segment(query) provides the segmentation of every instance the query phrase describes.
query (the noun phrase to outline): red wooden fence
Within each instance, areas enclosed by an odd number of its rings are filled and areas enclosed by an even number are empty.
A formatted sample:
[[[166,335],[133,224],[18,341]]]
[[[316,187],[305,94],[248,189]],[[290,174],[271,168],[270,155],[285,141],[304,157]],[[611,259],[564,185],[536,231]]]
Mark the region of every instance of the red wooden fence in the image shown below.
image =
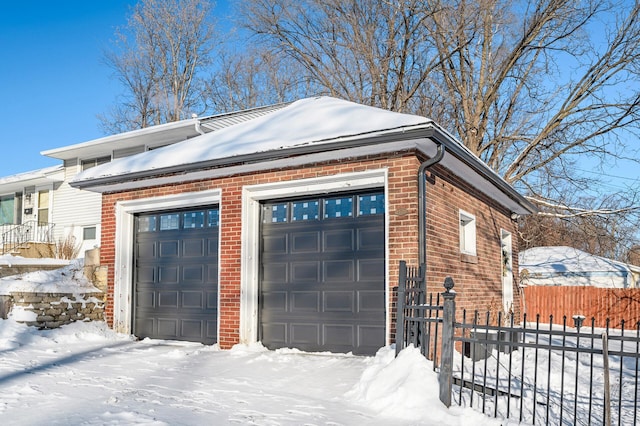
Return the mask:
[[[595,327],[605,327],[607,317],[610,321],[609,326],[613,328],[619,328],[622,320],[625,320],[625,329],[635,329],[640,317],[640,289],[622,289],[600,288],[585,286],[526,286],[524,290],[524,309],[527,314],[527,322],[535,321],[536,314],[540,314],[541,323],[548,322],[549,316],[553,314],[553,323],[562,323],[562,317],[567,315],[567,325],[573,326],[572,316],[579,314],[585,316],[584,326],[591,326],[591,317],[595,318]]]

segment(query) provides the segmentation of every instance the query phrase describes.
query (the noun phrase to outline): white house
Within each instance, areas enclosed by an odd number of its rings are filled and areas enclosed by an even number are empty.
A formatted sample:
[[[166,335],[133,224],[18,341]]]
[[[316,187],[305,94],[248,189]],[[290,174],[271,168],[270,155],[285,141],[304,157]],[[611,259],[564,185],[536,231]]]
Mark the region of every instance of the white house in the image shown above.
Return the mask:
[[[63,161],[60,165],[8,176],[0,178],[0,255],[6,253],[27,242],[57,242],[72,234],[81,247],[80,253],[100,245],[101,195],[93,192],[73,188],[68,184],[78,173],[113,160],[152,150],[221,129],[278,110],[286,105],[279,104],[248,110],[199,118],[194,118],[150,127],[105,137],[81,143],[43,151],[42,155]]]
[[[560,246],[549,246],[545,247],[537,247],[519,252],[519,265],[521,284],[526,285],[579,286],[589,286],[609,288],[640,288],[640,267],[623,263],[610,259],[590,254],[572,247]]]

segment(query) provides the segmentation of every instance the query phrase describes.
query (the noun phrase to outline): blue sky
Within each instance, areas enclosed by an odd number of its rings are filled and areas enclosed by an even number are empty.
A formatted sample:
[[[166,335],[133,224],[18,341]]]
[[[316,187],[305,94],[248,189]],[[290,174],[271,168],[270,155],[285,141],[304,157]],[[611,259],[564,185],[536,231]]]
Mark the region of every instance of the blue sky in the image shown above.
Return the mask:
[[[112,72],[102,61],[104,51],[111,41],[116,27],[124,25],[130,8],[136,0],[77,1],[57,1],[38,0],[19,2],[3,2],[0,8],[0,135],[0,177],[58,164],[59,160],[41,156],[40,151],[82,142],[103,136],[96,115],[108,111],[120,90],[118,83],[111,76]]]
[[[112,72],[103,62],[103,53],[113,39],[116,27],[126,24],[126,17],[137,0],[66,0],[58,1],[37,0],[21,2],[3,2],[0,8],[0,108],[0,177],[58,164],[58,160],[39,155],[41,151],[87,141],[104,136],[99,126],[98,114],[107,112],[121,92],[118,82],[112,78]],[[621,164],[602,177],[611,192],[638,183],[637,165]],[[593,167],[585,161],[585,173],[592,173]],[[619,180],[609,175],[621,176]],[[219,6],[227,2],[217,1]]]

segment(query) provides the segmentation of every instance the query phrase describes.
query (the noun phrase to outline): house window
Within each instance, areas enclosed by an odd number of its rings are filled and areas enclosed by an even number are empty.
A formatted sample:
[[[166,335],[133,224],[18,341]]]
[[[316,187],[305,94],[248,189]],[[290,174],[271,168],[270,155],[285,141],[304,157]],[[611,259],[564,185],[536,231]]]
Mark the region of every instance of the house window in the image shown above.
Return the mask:
[[[106,156],[102,157],[84,160],[81,161],[81,170],[83,171],[93,167],[107,163],[111,161],[111,157],[109,156]]]
[[[49,224],[49,190],[38,191],[38,225],[42,226]]]
[[[459,216],[460,250],[463,254],[476,255],[476,220],[475,216],[461,210],[460,211]]]
[[[83,228],[83,240],[95,240],[96,238],[96,228],[95,226],[93,227],[87,227]]]
[[[0,196],[0,224],[14,224],[14,198],[13,194],[8,196]]]

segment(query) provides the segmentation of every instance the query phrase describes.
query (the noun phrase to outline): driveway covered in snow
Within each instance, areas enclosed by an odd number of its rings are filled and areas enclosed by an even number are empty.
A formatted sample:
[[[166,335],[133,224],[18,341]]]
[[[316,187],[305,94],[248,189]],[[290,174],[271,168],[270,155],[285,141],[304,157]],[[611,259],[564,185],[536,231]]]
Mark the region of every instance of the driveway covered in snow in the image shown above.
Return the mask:
[[[128,336],[115,334],[102,323],[77,323],[53,331],[38,331],[10,320],[0,320],[0,417],[2,425],[105,425],[114,424],[189,425],[335,425],[496,424],[495,419],[489,419],[469,409],[454,408],[447,410],[437,401],[437,383],[431,365],[412,349],[405,350],[395,362],[391,348],[383,348],[375,358],[330,354],[307,354],[290,350],[268,351],[259,345],[247,346],[239,345],[228,351],[198,344],[154,340],[134,341]]]

